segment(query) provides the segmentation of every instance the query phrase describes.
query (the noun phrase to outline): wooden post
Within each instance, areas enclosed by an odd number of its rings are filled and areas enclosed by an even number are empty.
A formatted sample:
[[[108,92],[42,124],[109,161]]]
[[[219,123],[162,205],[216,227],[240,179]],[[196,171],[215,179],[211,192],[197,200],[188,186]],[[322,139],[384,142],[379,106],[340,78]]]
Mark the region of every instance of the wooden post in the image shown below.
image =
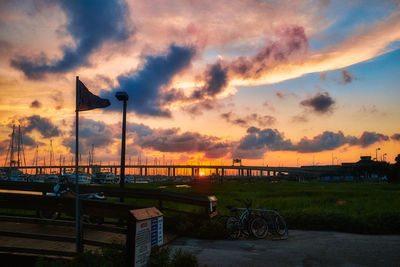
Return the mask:
[[[127,220],[127,228],[126,247],[127,251],[126,266],[134,266],[135,260],[135,246],[136,226],[136,220],[134,216],[130,213]]]

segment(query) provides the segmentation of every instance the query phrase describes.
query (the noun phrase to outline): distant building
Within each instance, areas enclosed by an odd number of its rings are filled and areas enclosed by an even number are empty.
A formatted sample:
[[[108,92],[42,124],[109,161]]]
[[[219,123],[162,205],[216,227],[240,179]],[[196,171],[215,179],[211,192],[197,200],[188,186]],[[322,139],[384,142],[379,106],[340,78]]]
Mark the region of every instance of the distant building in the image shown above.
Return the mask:
[[[387,176],[386,178],[389,163],[382,161],[373,161],[370,156],[362,156],[358,162],[352,163],[343,163],[340,165],[311,166],[302,166],[301,169],[310,171],[318,173],[318,176],[321,181],[387,181]]]
[[[360,160],[355,163],[342,163],[343,168],[351,169],[356,179],[357,180],[372,181],[376,181],[387,180],[386,174],[390,163],[383,161],[373,161],[370,156],[361,156]]]

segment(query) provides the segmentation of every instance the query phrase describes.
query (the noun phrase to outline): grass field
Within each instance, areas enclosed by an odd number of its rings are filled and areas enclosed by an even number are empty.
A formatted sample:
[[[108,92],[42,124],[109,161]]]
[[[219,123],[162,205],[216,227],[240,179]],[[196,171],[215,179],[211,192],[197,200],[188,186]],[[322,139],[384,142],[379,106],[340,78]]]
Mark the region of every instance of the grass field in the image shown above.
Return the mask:
[[[212,183],[204,182],[191,184],[191,188],[177,188],[175,183],[162,183],[130,185],[145,188],[156,188],[163,186],[165,190],[211,195],[215,195],[218,199],[218,214],[229,214],[226,204],[241,207],[245,206],[234,199],[252,199],[254,208],[275,208],[283,215],[290,229],[329,230],[358,233],[379,234],[400,234],[400,184],[381,183],[334,183],[312,182],[287,182],[253,181],[249,182],[245,181],[228,181]]]
[[[244,207],[244,204],[235,199],[252,199],[254,208],[277,209],[287,222],[289,229],[320,230],[329,230],[347,232],[371,234],[400,234],[400,183],[359,183],[293,182],[284,181],[278,182],[254,179],[250,181],[246,180],[238,181],[228,181],[211,183],[207,180],[189,184],[189,187],[178,187],[182,183],[174,182],[161,182],[145,184],[127,184],[126,187],[149,188],[157,188],[179,192],[207,195],[215,195],[218,200],[217,208],[219,215],[228,215],[229,211],[226,206]],[[215,227],[207,221],[201,220],[195,216],[187,216],[175,213],[166,212],[165,228],[186,235],[196,235],[196,237],[205,237],[209,234],[208,238],[219,238],[218,233],[210,233]],[[203,212],[201,208],[173,202],[164,201],[162,206],[183,210]],[[158,206],[158,200],[124,199],[128,203],[133,203],[139,206]],[[15,210],[16,214],[35,215],[34,211]],[[119,202],[119,198],[113,198],[109,197],[108,200]],[[14,211],[2,210],[3,213],[9,213]]]

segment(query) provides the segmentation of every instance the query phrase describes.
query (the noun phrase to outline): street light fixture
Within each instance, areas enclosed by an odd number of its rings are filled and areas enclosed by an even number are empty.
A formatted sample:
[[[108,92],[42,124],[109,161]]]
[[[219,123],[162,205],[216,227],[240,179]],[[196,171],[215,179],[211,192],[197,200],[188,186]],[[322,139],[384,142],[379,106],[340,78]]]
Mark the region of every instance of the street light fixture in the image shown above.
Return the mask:
[[[377,152],[379,150],[381,150],[381,148],[377,148],[376,151],[376,161],[378,161]]]
[[[115,96],[119,101],[123,101],[123,112],[122,133],[121,152],[121,156],[120,183],[120,188],[124,188],[125,180],[125,158],[126,138],[126,114],[127,102],[129,98],[128,94],[125,92],[117,92]],[[124,202],[124,198],[120,196],[120,202]]]

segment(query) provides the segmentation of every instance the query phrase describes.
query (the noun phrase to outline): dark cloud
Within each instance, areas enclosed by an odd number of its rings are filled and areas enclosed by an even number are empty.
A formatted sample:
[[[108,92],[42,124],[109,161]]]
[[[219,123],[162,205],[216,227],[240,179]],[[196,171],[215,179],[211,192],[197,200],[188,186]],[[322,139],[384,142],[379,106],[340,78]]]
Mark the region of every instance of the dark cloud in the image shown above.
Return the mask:
[[[219,114],[221,115],[219,116],[229,122],[232,120],[232,112],[228,112],[226,113]]]
[[[105,42],[110,41],[119,41],[127,39],[130,33],[127,24],[128,14],[128,6],[124,2],[117,0],[100,0],[96,1],[88,0],[57,0],[58,3],[67,15],[67,21],[66,30],[71,34],[75,41],[77,47],[63,47],[63,55],[61,59],[54,62],[50,62],[45,55],[43,55],[35,59],[23,57],[16,58],[11,61],[12,66],[23,71],[26,76],[31,79],[40,79],[45,73],[59,73],[71,70],[79,66],[86,65],[90,54]]]
[[[326,131],[321,134],[316,136],[312,139],[308,139],[307,137],[302,138],[296,146],[296,150],[301,153],[321,152],[327,150],[333,150],[345,144],[351,143],[353,144],[355,140],[353,139],[356,137],[345,137],[342,132],[335,133],[333,132]]]
[[[345,145],[353,146],[358,145],[365,147],[374,143],[382,141],[387,141],[389,138],[383,134],[368,132],[363,133],[360,138],[353,136],[346,136],[340,131],[336,133],[327,131],[310,139],[306,137],[302,138],[296,145],[289,139],[285,139],[283,133],[281,133],[275,129],[261,129],[254,127],[247,128],[247,135],[242,138],[237,144],[233,145],[233,150],[232,154],[234,157],[247,158],[262,158],[265,152],[269,150],[274,151],[296,151],[300,153],[310,153],[333,150]]]
[[[183,102],[184,102],[190,99],[185,95],[183,91],[175,88],[172,88],[167,91],[164,91],[160,96],[160,105],[163,106],[176,102],[182,101]]]
[[[223,91],[223,89],[227,86],[228,82],[227,71],[220,63],[216,63],[216,64],[209,66],[210,67],[206,70],[205,77],[205,86],[200,89],[194,91],[191,98],[196,99],[202,99],[208,96],[213,97],[219,93]]]
[[[34,100],[33,102],[32,100],[30,107],[33,108],[41,108],[42,106],[41,102],[37,101],[39,100]]]
[[[162,152],[183,153],[205,153],[206,156],[210,158],[218,158],[227,154],[230,146],[226,143],[220,142],[218,138],[210,136],[202,135],[198,133],[189,132],[179,133],[179,129],[175,128],[169,129],[155,129],[146,132],[146,135],[140,135],[134,140],[135,144],[143,148],[148,148]],[[138,127],[142,130],[143,126]]]
[[[351,83],[355,78],[352,73],[353,72],[351,72],[347,70],[342,70],[341,73],[341,83],[346,84]]]
[[[224,113],[219,116],[224,119],[229,123],[243,127],[247,127],[257,125],[260,127],[263,127],[270,126],[276,123],[276,118],[272,116],[268,115],[261,115],[254,113],[251,114],[244,117],[240,117],[236,116],[231,112],[227,112],[229,113]]]
[[[285,140],[282,133],[275,129],[260,129],[255,127],[251,127],[247,129],[247,135],[242,138],[239,142],[236,148],[233,152],[233,157],[248,158],[260,158],[268,150],[276,151],[287,150],[293,150],[293,143],[289,140]]]
[[[251,159],[262,158],[267,151],[295,151],[301,153],[312,153],[333,150],[345,145],[352,146],[367,146],[380,141],[386,141],[390,138],[382,134],[367,132],[363,133],[360,138],[353,136],[345,136],[341,131],[335,132],[326,131],[311,138],[303,137],[298,143],[294,143],[289,139],[285,139],[283,133],[271,128],[262,129],[255,127],[249,127],[246,134],[237,142],[223,142],[217,137],[204,135],[193,132],[181,132],[179,128],[159,129],[154,129],[142,124],[130,123],[127,125],[128,139],[128,146],[132,149],[132,153],[127,153],[130,155],[136,155],[140,154],[142,149],[147,149],[155,151],[170,153],[202,153],[208,158],[219,158],[224,157],[230,153],[232,157],[237,157],[245,159]],[[116,139],[120,140],[120,128],[115,125],[108,125],[102,122],[98,122],[82,118],[80,126],[80,149],[82,152],[87,151],[94,143],[96,148],[106,148],[113,143]],[[75,148],[75,139],[72,137],[75,132],[71,131],[71,137],[64,139],[63,144],[69,148],[73,153]],[[229,118],[229,112],[221,115]],[[400,138],[395,133],[394,138]]]
[[[292,117],[292,122],[299,123],[304,123],[308,122],[308,119],[306,114],[298,114],[300,115],[296,115]]]
[[[40,142],[35,141],[32,137],[31,137],[25,134],[23,134],[22,137],[22,142],[25,148],[26,147],[33,147],[37,145],[35,144],[43,144]]]
[[[277,40],[269,42],[266,46],[262,48],[251,58],[241,57],[227,64],[231,73],[245,79],[248,78],[256,78],[260,76],[268,70],[275,67],[277,64],[288,61],[288,60],[297,56],[302,55],[308,51],[308,40],[303,27],[297,26],[292,26],[283,28],[277,32]]]
[[[145,125],[141,124],[130,123],[128,124],[127,125],[127,132],[132,132],[136,134],[137,136],[142,137],[150,135],[152,135],[154,131],[149,127]]]
[[[37,142],[24,131],[24,129],[22,129],[22,146],[29,149],[36,146],[36,144],[40,144],[42,145],[44,143],[38,142]],[[7,139],[0,141],[0,150],[5,153],[8,153],[10,148],[11,138],[11,134],[10,134]],[[17,147],[17,140],[14,140],[14,147]]]
[[[114,143],[114,137],[113,132],[111,126],[104,123],[105,122],[96,121],[84,118],[80,118],[79,123],[79,150],[82,152],[87,152],[91,148],[92,144],[97,148],[106,148]],[[70,132],[71,137],[63,139],[63,145],[70,149],[71,153],[75,153],[75,123]]]
[[[315,113],[323,114],[331,112],[335,103],[334,99],[330,96],[328,92],[323,92],[325,93],[318,93],[314,96],[308,99],[304,100],[300,103],[301,105],[312,109],[312,111],[317,112]]]
[[[42,136],[42,137],[47,138],[56,137],[61,135],[61,132],[58,127],[54,124],[47,118],[42,117],[38,115],[34,115],[32,116],[23,118],[20,120],[21,124],[25,125],[24,130],[25,133],[29,133],[33,131],[33,130],[37,130]]]
[[[369,132],[365,131],[361,136],[359,139],[359,143],[362,147],[366,147],[375,143],[383,141],[388,141],[389,139],[389,137],[385,135],[379,133],[373,132]]]
[[[124,91],[128,93],[129,97],[128,106],[128,110],[134,111],[137,114],[142,115],[168,117],[170,116],[170,111],[161,106],[167,102],[162,96],[161,88],[170,83],[173,76],[188,66],[195,53],[193,47],[180,47],[175,45],[171,45],[166,55],[148,56],[142,69],[135,73],[134,75],[118,77],[119,86],[112,89],[112,91],[103,91],[101,95],[111,101],[111,109],[118,110],[122,110],[121,105],[115,97],[115,92]],[[173,99],[168,100],[173,102]]]
[[[198,76],[204,80],[204,85],[194,89],[190,95],[186,95],[184,91],[178,88],[173,88],[169,89],[165,88],[169,83],[173,75],[178,72],[189,64],[194,54],[193,48],[171,46],[168,57],[160,56],[147,57],[146,66],[133,77],[119,77],[120,86],[112,90],[112,93],[105,91],[102,95],[115,102],[113,93],[118,90],[125,90],[136,99],[135,105],[129,105],[137,114],[153,116],[159,116],[170,117],[170,112],[167,108],[168,105],[176,102],[189,103],[196,102],[197,105],[191,105],[184,109],[193,115],[201,115],[202,111],[213,108],[208,101],[213,100],[227,88],[231,79],[238,76],[243,79],[252,79],[258,77],[266,71],[280,64],[305,53],[308,49],[308,40],[302,27],[294,26],[281,28],[277,33],[277,40],[268,42],[268,44],[260,49],[254,56],[249,58],[241,57],[233,61],[219,60],[215,63],[206,67],[204,73]],[[264,126],[271,122],[271,118],[264,117],[264,122],[259,126]],[[119,105],[114,105],[116,109],[120,109]]]
[[[275,91],[275,96],[279,98],[280,99],[284,99],[291,96],[293,97],[297,97],[298,96],[294,93],[286,93],[278,91],[276,93]]]
[[[400,141],[400,133],[396,133],[392,135],[391,138],[391,139],[396,141]]]
[[[284,97],[283,93],[279,92],[275,92],[275,94],[278,98],[283,99],[285,96]]]
[[[208,66],[205,72],[204,77],[205,85],[199,88],[196,88],[190,96],[186,96],[184,92],[180,90],[173,88],[167,91],[161,93],[160,97],[160,101],[161,105],[166,105],[175,102],[188,102],[199,101],[195,103],[185,107],[184,110],[192,115],[202,115],[203,111],[210,110],[222,106],[215,101],[215,96],[224,91],[224,90],[228,85],[228,80],[227,71],[220,63],[216,63],[216,64]]]
[[[204,100],[204,101],[193,104],[190,105],[184,108],[184,112],[185,111],[192,115],[202,115],[204,111],[208,111],[210,110],[217,109],[223,106],[224,105],[219,103],[215,100]]]
[[[371,132],[365,132],[358,138],[354,136],[346,136],[340,131],[336,133],[328,131],[326,131],[310,139],[306,137],[302,138],[295,146],[295,150],[301,153],[305,153],[318,152],[329,150],[333,150],[346,144],[350,146],[358,145],[364,147],[371,145],[377,142],[388,141],[389,137],[385,135],[379,133]]]
[[[308,40],[302,27],[294,26],[290,26],[281,29],[277,31],[277,36],[276,40],[268,42],[266,46],[262,47],[253,57],[240,57],[232,61],[224,60],[220,60],[214,64],[207,67],[203,75],[204,87],[196,88],[190,96],[186,96],[181,90],[173,89],[164,93],[161,97],[163,103],[170,103],[178,101],[184,102],[203,101],[213,99],[227,88],[230,80],[236,77],[243,79],[254,79],[264,74],[264,73],[280,64],[288,61],[302,55],[308,51]],[[187,109],[194,115],[201,114],[196,107],[191,110]]]

